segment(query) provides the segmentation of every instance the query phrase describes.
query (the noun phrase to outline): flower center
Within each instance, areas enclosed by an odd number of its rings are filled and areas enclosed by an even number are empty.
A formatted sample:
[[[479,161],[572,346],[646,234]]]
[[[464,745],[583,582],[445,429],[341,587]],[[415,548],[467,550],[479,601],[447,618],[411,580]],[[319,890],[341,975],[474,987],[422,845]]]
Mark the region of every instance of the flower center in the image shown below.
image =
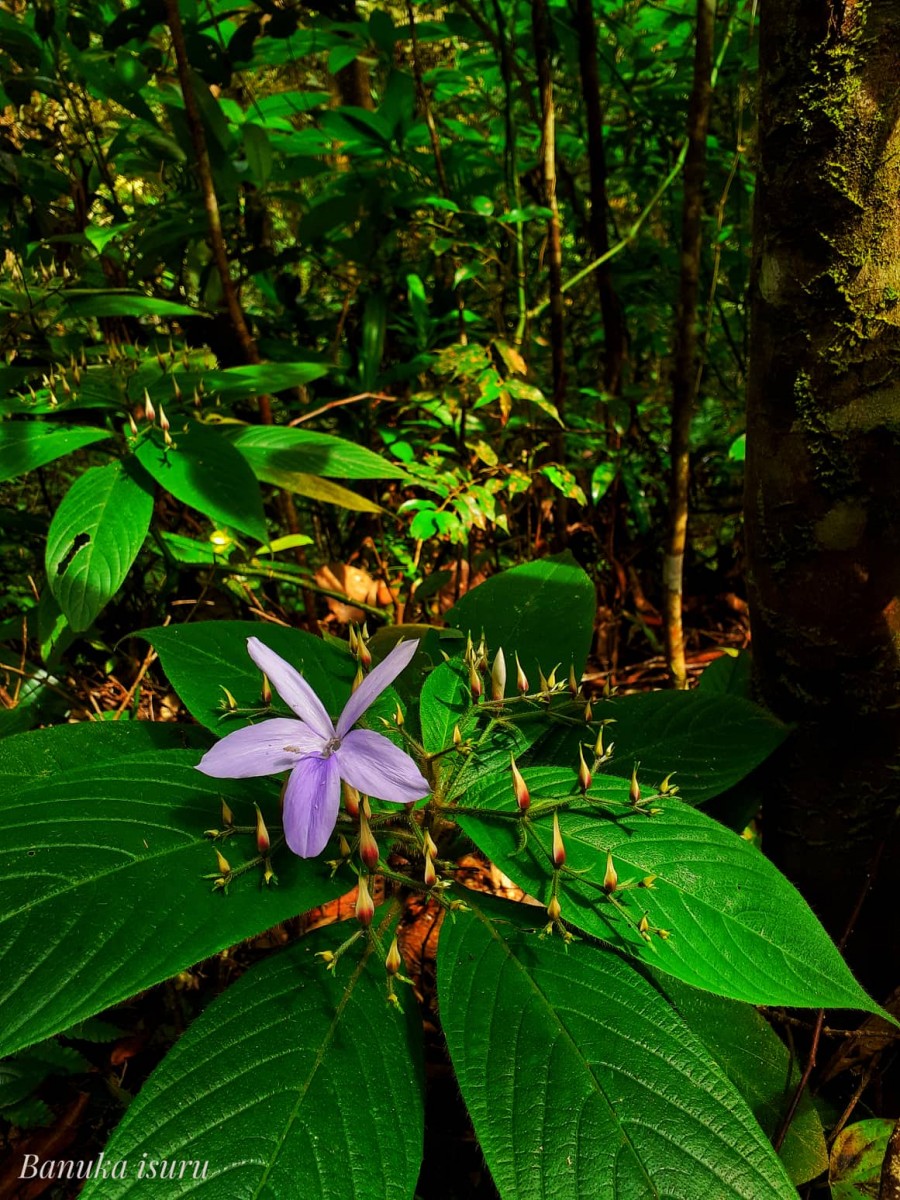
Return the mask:
[[[335,737],[328,740],[323,746],[321,754],[323,758],[329,758],[341,745],[341,740]]]

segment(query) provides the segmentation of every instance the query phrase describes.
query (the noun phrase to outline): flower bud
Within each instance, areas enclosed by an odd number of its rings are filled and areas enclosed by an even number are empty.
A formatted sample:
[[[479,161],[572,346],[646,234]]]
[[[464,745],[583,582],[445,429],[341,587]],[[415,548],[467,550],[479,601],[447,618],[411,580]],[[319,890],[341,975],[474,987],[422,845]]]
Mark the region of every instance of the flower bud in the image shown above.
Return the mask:
[[[649,921],[647,915],[644,913],[638,925],[638,930],[641,935],[645,937],[649,937]]]
[[[558,868],[562,867],[566,859],[566,853],[560,829],[558,811],[555,810],[553,816],[553,827],[551,857],[554,867]]]
[[[529,692],[529,683],[524,671],[519,660],[518,654],[516,652],[515,657],[517,672],[516,686],[521,695]]]
[[[661,783],[658,790],[661,795],[675,795],[679,790],[677,784],[673,787],[670,782],[675,772],[670,772]]]
[[[342,832],[339,836],[339,853],[342,859],[350,858],[351,850],[350,846],[344,834]]]
[[[133,437],[138,435],[138,429],[133,416],[129,411],[128,416],[128,420],[130,431]]]
[[[357,789],[345,781],[343,783],[343,797],[345,810],[350,817],[354,819],[358,817],[360,809],[360,795]]]
[[[510,758],[513,779],[515,799],[520,813],[525,813],[528,809],[531,803],[529,790],[520,771],[517,766],[514,756],[511,753]]]
[[[365,815],[360,816],[360,830],[359,851],[361,860],[370,871],[376,867],[379,859],[379,852],[377,843]]]
[[[163,431],[163,438],[165,446],[170,448],[175,444],[168,429]]]
[[[349,642],[349,646],[351,653],[355,656],[357,655],[359,642],[355,624],[351,623],[349,627],[349,632],[348,636]]]
[[[393,976],[399,973],[403,965],[402,957],[399,951],[398,943],[396,935],[392,941],[385,960],[385,968],[388,975]]]
[[[270,684],[267,675],[263,672],[260,698],[263,705],[267,706],[271,704],[272,700],[272,693]]]
[[[483,693],[483,684],[474,662],[470,662],[469,669],[469,685],[474,702],[478,703]]]
[[[223,797],[221,803],[222,817],[222,821],[225,826],[229,827],[233,825],[234,820],[232,811]]]
[[[360,687],[365,677],[361,661],[358,661],[357,671],[353,681],[351,691],[354,692]]]
[[[165,434],[170,430],[170,424],[163,408],[162,403],[160,403],[159,414],[159,421],[160,427]]]
[[[425,858],[425,862],[423,878],[425,887],[430,888],[436,884],[437,880],[437,876],[432,855],[426,851]]]
[[[551,685],[548,679],[544,675],[542,670],[539,665],[538,669],[539,673],[539,689],[543,698],[549,696],[551,689]]]
[[[357,647],[357,653],[359,664],[366,673],[371,668],[372,660],[372,656],[367,644],[362,637],[359,637]]]
[[[460,729],[459,724],[455,722],[452,735],[454,746],[458,748],[462,745],[462,735]]]
[[[270,848],[270,837],[259,807],[255,805],[256,815],[256,840],[258,852],[262,855],[267,854]]]
[[[394,722],[397,728],[401,729],[405,722],[404,715],[398,700],[396,707],[394,718]]]
[[[219,871],[224,875],[230,874],[232,869],[228,861],[221,853],[218,849],[215,849],[216,858]]]
[[[584,719],[586,723],[590,723],[592,719],[592,706],[590,700],[588,700],[585,705],[584,714]]]
[[[553,895],[547,906],[547,911],[548,915],[552,921],[556,921],[560,919],[561,915],[561,905],[556,895]]]
[[[587,791],[591,785],[592,780],[592,776],[584,757],[583,752],[583,748],[579,744],[579,756],[578,779],[579,787],[583,793]]]
[[[237,703],[231,692],[223,685],[219,685],[220,689],[225,693],[225,706],[228,711],[235,711],[237,708]]]
[[[608,895],[615,891],[618,885],[618,876],[613,864],[612,854],[608,851],[607,856],[606,869],[603,881],[603,889]]]
[[[175,378],[174,373],[171,378],[173,387],[173,393],[175,401],[178,402],[182,399],[182,393],[176,378]]]
[[[505,690],[507,679],[507,671],[504,653],[501,647],[497,652],[492,667],[491,677],[492,681],[492,700],[496,702],[503,702],[505,695]]]
[[[152,403],[148,390],[145,387],[144,392],[144,406],[146,419],[152,424],[155,422],[156,416],[155,409]]]
[[[575,675],[574,664],[571,664],[568,679],[568,688],[573,699],[577,698],[579,691],[579,683]]]
[[[600,759],[604,757],[603,726],[601,725],[598,731],[597,737],[594,746],[594,754],[595,758]]]
[[[360,875],[358,883],[358,891],[355,909],[355,914],[358,921],[364,928],[368,928],[374,916],[375,908],[368,886],[367,877]]]
[[[636,805],[640,803],[641,797],[640,787],[637,778],[637,763],[635,763],[631,778],[629,790],[629,799],[632,805]]]
[[[429,854],[434,858],[437,858],[438,854],[438,849],[429,831],[425,829],[423,839],[425,852]]]

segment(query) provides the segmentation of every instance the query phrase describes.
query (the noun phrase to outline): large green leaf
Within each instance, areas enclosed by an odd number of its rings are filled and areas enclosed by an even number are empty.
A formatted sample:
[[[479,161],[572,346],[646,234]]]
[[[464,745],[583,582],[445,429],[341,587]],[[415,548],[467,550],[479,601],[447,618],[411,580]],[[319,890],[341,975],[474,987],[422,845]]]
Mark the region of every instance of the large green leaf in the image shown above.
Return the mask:
[[[763,1017],[753,1006],[715,996],[691,988],[670,976],[654,975],[657,983],[685,1022],[704,1045],[747,1102],[766,1135],[773,1138],[789,1106],[799,1081],[799,1072],[795,1058]],[[818,1176],[828,1168],[828,1156],[821,1119],[808,1094],[804,1093],[787,1133],[780,1155],[794,1184],[798,1186]]]
[[[77,319],[117,317],[198,317],[198,310],[179,303],[127,291],[104,291],[98,292],[72,289],[65,294],[63,313],[67,319]]]
[[[355,660],[345,650],[303,631],[249,621],[216,621],[148,629],[142,633],[152,644],[172,685],[194,718],[220,736],[247,722],[239,715],[225,717],[225,687],[240,709],[259,709],[262,675],[247,653],[247,638],[256,637],[299,670],[317,693],[332,717],[336,717],[347,700],[356,668]],[[289,711],[274,694],[273,705],[279,715],[289,715]]]
[[[79,632],[85,631],[120,587],[141,547],[148,531],[153,507],[153,496],[127,464],[116,461],[105,466],[87,469],[71,486],[54,514],[48,533],[46,552],[46,569],[49,586],[73,630]]]
[[[206,389],[233,400],[279,391],[304,385],[326,375],[330,366],[320,362],[306,362],[284,363],[279,362],[220,369],[204,372],[203,382]]]
[[[558,815],[567,856],[559,887],[563,914],[574,926],[695,987],[752,1004],[847,1008],[882,1013],[855,981],[831,940],[798,892],[757,849],[704,814],[674,799],[659,799],[657,815],[633,811],[628,803],[628,781],[602,776],[594,780],[586,801],[579,800]],[[486,816],[461,815],[460,825],[485,854],[528,893],[547,904],[551,894],[551,822],[547,814],[531,820],[525,849],[518,850],[517,822],[486,815],[516,811],[509,775],[475,783],[465,797],[466,807],[485,810]],[[523,772],[531,792],[532,814],[539,802],[575,795],[575,772],[557,768],[537,768]],[[621,884],[612,901],[602,889],[609,852]],[[636,926],[645,913],[652,929],[666,929],[672,936],[641,935]],[[653,876],[653,887],[620,887]]]
[[[731,788],[774,752],[790,730],[764,709],[739,696],[723,692],[712,694],[700,691],[671,691],[635,694],[598,701],[593,706],[593,721],[613,721],[606,729],[605,743],[614,743],[614,756],[601,769],[616,776],[630,775],[636,763],[640,784],[651,791],[670,773],[682,799],[695,806]],[[540,745],[541,761],[577,762],[579,743],[592,739],[582,727],[560,725],[551,731]]]
[[[87,1200],[117,1200],[121,1197],[196,1196],[200,1200],[264,1197],[274,1200],[411,1200],[420,1168],[423,1136],[423,1083],[420,1056],[421,1025],[385,1003],[385,971],[370,944],[355,962],[353,950],[333,974],[314,955],[337,942],[335,929],[326,929],[254,967],[199,1017],[144,1086],[104,1151],[107,1159],[133,1164],[125,1180],[93,1180],[81,1194]],[[184,1179],[153,1183],[139,1165],[155,1161],[209,1163],[201,1182],[189,1167]]]
[[[72,770],[5,797],[0,815],[0,1056],[42,1039],[131,996],[202,959],[350,889],[353,879],[331,878],[324,860],[300,860],[284,848],[273,857],[280,887],[262,888],[258,869],[235,881],[228,896],[213,892],[203,876],[216,870],[216,860],[204,829],[221,824],[219,796],[226,796],[239,824],[250,825],[254,819],[252,801],[259,802],[273,836],[278,828],[278,782],[211,780],[195,770],[197,751],[154,752]],[[235,869],[256,851],[252,836],[239,835],[220,844]]]
[[[566,673],[571,663],[579,673],[586,660],[592,637],[596,603],[594,585],[569,552],[557,556],[539,559],[499,574],[465,594],[447,614],[447,623],[477,639],[484,630],[491,655],[502,646],[510,666],[514,661],[512,652],[516,652],[536,691],[538,664],[547,675],[558,662]]]
[[[219,431],[190,422],[184,429],[172,429],[174,445],[166,447],[161,433],[155,430],[141,442],[136,451],[137,458],[152,477],[178,500],[195,508],[217,522],[232,527],[264,543],[268,539],[259,488],[254,474],[244,459]]]
[[[42,781],[51,781],[61,773],[82,766],[89,760],[93,765],[155,750],[173,750],[205,747],[211,741],[205,731],[192,726],[170,722],[130,721],[121,720],[59,725],[9,737],[0,742],[0,785],[5,796]]]
[[[362,479],[406,478],[406,470],[365,447],[336,436],[291,427],[248,427],[240,427],[230,438],[255,470],[270,468],[289,473],[302,473],[333,478]]]
[[[442,1025],[462,1093],[488,1166],[503,1200],[609,1200],[674,1197],[683,1200],[795,1200],[795,1190],[744,1101],[701,1044],[651,985],[616,955],[581,942],[565,947],[559,939],[541,939],[527,929],[528,908],[479,897],[470,912],[443,923],[438,948],[438,987]]]
[[[91,444],[107,439],[110,435],[109,431],[83,426],[65,426],[33,421],[5,421],[0,424],[0,482],[11,479]]]
[[[384,512],[381,506],[365,497],[332,481],[319,476],[285,470],[259,462],[253,466],[254,473],[258,479],[289,492],[322,502],[335,505],[353,511],[380,513]]]

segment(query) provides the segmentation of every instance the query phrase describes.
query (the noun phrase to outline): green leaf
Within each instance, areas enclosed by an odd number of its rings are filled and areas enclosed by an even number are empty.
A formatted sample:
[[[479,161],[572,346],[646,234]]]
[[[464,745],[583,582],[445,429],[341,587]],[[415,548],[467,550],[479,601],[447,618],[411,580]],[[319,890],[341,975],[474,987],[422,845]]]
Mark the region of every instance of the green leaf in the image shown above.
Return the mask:
[[[497,814],[514,814],[513,788],[507,775],[475,783],[464,797],[468,814],[459,816],[460,825],[485,855],[529,894],[546,904],[551,898],[551,823],[549,811],[539,818],[534,811],[539,804],[572,797],[572,806],[560,810],[559,819],[567,856],[558,891],[565,921],[697,989],[755,1004],[859,1009],[884,1015],[853,978],[833,943],[796,889],[758,850],[711,818],[673,798],[654,799],[655,815],[634,810],[629,803],[627,780],[596,776],[585,802],[577,791],[575,769],[536,768],[523,771],[532,798],[525,850],[517,850],[517,820],[501,819]],[[619,887],[612,899],[602,891],[608,852],[618,875]],[[645,939],[636,926],[646,913],[652,932]],[[633,886],[652,875],[653,887]],[[485,818],[471,815],[472,809],[485,810]],[[660,928],[671,934],[666,939],[653,931]]]
[[[339,437],[295,428],[246,426],[228,434],[233,442],[261,478],[267,470],[346,479],[368,479],[407,478],[406,470],[369,449]]]
[[[326,375],[330,369],[327,364],[316,362],[282,363],[278,362],[205,371],[202,376],[204,388],[232,401],[285,390],[302,386]]]
[[[255,476],[244,459],[220,432],[192,422],[179,431],[172,427],[173,446],[167,447],[160,432],[155,430],[141,441],[135,453],[142,466],[160,485],[178,500],[196,509],[218,523],[233,527],[262,543],[268,539],[260,492]]]
[[[547,675],[558,662],[566,672],[571,663],[579,674],[587,658],[593,633],[596,600],[593,583],[570,554],[566,553],[537,560],[498,574],[465,594],[446,616],[447,622],[464,633],[470,631],[475,640],[484,631],[491,656],[502,646],[510,667],[514,669],[514,651],[518,653],[525,672],[536,677],[539,664]]]
[[[242,128],[244,147],[250,172],[257,187],[265,187],[271,175],[273,166],[273,154],[272,147],[265,129],[259,125],[248,122]]]
[[[438,991],[442,1024],[454,1068],[484,1156],[503,1200],[617,1199],[623,1197],[675,1197],[684,1200],[796,1200],[796,1192],[746,1104],[697,1039],[647,981],[616,955],[579,942],[567,946],[555,938],[538,939],[527,927],[532,909],[479,897],[471,912],[444,921],[438,946]]]
[[[331,878],[323,860],[300,860],[283,848],[273,856],[280,887],[261,888],[258,868],[232,883],[229,895],[214,894],[203,877],[216,869],[215,855],[203,831],[221,821],[219,796],[226,796],[239,825],[253,822],[252,800],[259,802],[271,833],[278,831],[278,783],[273,781],[211,780],[196,771],[197,751],[168,751],[84,766],[20,790],[0,810],[0,1057],[63,1030],[225,948],[349,890],[353,881]],[[234,868],[255,854],[253,838],[234,836],[223,847]]]
[[[734,786],[774,752],[790,731],[770,713],[740,696],[699,690],[644,693],[601,700],[592,706],[594,722],[608,720],[604,740],[607,745],[614,742],[614,756],[600,769],[609,774],[628,777],[637,762],[639,784],[652,792],[670,772],[682,800],[696,806]],[[541,744],[542,759],[561,763],[577,761],[579,743],[595,736],[582,728],[559,725]]]
[[[240,710],[260,707],[261,674],[247,653],[247,638],[256,637],[301,672],[319,696],[328,711],[335,717],[347,700],[356,669],[356,662],[349,653],[306,632],[257,622],[217,621],[152,628],[141,632],[157,652],[167,677],[193,717],[220,737],[247,722],[239,716],[225,716],[225,687],[232,694]],[[289,714],[289,710],[273,695],[273,704],[279,715]]]
[[[688,1026],[704,1045],[747,1102],[767,1137],[773,1139],[790,1104],[799,1080],[796,1060],[769,1024],[754,1007],[696,990],[668,976],[655,975],[654,980]],[[821,1119],[808,1094],[804,1093],[788,1130],[780,1155],[795,1186],[799,1186],[821,1174],[828,1168],[828,1156]]]
[[[154,750],[172,750],[207,747],[210,743],[208,735],[195,727],[170,722],[118,721],[58,725],[13,736],[0,741],[0,783],[4,796],[42,781],[51,781],[62,772],[82,766],[88,758],[95,765]]]
[[[136,293],[112,290],[95,291],[71,289],[65,293],[61,319],[67,320],[114,317],[196,317],[200,314],[198,310],[182,304]]]
[[[87,469],[71,486],[54,514],[48,533],[45,563],[49,586],[73,630],[84,632],[122,584],[146,537],[153,509],[153,497],[128,464],[116,461],[105,466]]]
[[[0,483],[11,479],[89,445],[107,439],[112,435],[107,431],[89,427],[55,425],[36,421],[5,421],[0,424]]]
[[[724,653],[709,664],[703,672],[698,683],[698,689],[705,694],[720,694],[725,693],[751,700],[751,683],[752,661],[749,652],[743,651],[736,654]]]
[[[106,1160],[133,1163],[125,1180],[92,1180],[81,1194],[85,1200],[154,1195],[154,1186],[138,1176],[142,1162],[187,1161],[209,1164],[202,1182],[189,1167],[183,1179],[156,1185],[166,1196],[198,1198],[265,1196],[277,1200],[361,1200],[410,1200],[421,1165],[424,1120],[420,1025],[385,1003],[385,971],[370,943],[361,951],[351,950],[335,972],[329,972],[314,954],[337,944],[336,929],[327,928],[253,967],[195,1021],[143,1087],[105,1149]]]

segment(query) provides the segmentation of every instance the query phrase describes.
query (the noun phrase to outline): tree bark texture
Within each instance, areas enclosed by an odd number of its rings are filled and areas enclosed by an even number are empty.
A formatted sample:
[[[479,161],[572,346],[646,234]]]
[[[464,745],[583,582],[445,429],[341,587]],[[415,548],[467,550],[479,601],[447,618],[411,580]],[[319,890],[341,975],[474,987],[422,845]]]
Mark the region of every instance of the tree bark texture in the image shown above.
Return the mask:
[[[552,214],[548,224],[548,264],[551,324],[551,344],[553,391],[553,402],[561,414],[565,405],[566,385],[564,310],[562,288],[562,267],[561,226],[556,194],[556,156],[555,115],[550,42],[550,22],[547,0],[532,0],[532,25],[541,107],[542,126],[541,159],[544,202]]]
[[[697,387],[697,313],[702,244],[703,199],[706,174],[706,147],[710,118],[716,0],[697,0],[693,83],[688,112],[687,151],[684,172],[679,299],[676,320],[670,446],[671,463],[668,524],[664,568],[664,615],[668,664],[673,683],[679,689],[687,686],[682,616],[683,563],[687,539],[691,420]]]
[[[900,218],[900,5],[894,0],[765,0],[761,8],[760,170],[755,212],[752,317],[745,506],[755,674],[759,696],[777,715],[797,726],[775,767],[764,808],[765,848],[805,894],[833,934],[840,936],[881,850],[878,873],[847,949],[851,961],[875,990],[895,982],[900,952],[900,865],[895,822],[900,764]]]
[[[578,41],[581,86],[587,132],[590,190],[590,216],[589,229],[592,255],[597,260],[609,252],[607,176],[602,109],[597,61],[598,43],[593,0],[576,0],[575,25]],[[621,394],[623,368],[627,346],[624,313],[613,284],[610,264],[605,262],[597,270],[596,286],[604,330],[604,354],[603,387],[608,394],[616,396]]]

